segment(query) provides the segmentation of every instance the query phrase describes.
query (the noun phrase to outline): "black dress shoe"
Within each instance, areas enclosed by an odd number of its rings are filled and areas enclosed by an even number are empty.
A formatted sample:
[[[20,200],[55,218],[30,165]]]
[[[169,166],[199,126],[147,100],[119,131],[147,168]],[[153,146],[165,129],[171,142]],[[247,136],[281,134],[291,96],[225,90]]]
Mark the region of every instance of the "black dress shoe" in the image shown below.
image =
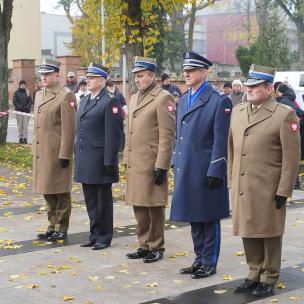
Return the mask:
[[[163,252],[158,250],[154,251],[151,251],[147,256],[143,258],[143,261],[146,263],[151,263],[156,262],[162,259],[163,255]]]
[[[257,287],[253,290],[252,294],[259,297],[265,296],[269,296],[273,294],[274,292],[274,285],[270,284],[263,283],[259,283]]]
[[[234,287],[236,293],[237,292],[249,292],[254,290],[259,284],[259,282],[254,281],[247,279],[245,279],[245,281],[239,284]]]
[[[47,240],[54,232],[55,231],[49,231],[45,233],[41,233],[36,236],[40,239],[42,239]]]
[[[56,241],[63,240],[67,237],[67,233],[63,232],[55,232],[47,239],[50,241]]]
[[[196,279],[205,278],[210,276],[216,274],[216,266],[214,265],[202,265],[195,273],[190,276],[194,279]]]
[[[27,138],[23,138],[23,144],[27,144]]]
[[[127,253],[126,256],[130,259],[141,259],[147,256],[150,252],[151,251],[141,248],[137,248],[139,249],[135,252],[131,253]]]
[[[19,138],[19,144],[23,144],[23,138]]]
[[[81,247],[91,247],[96,243],[92,241],[90,241],[85,243],[84,243],[79,246]]]
[[[189,267],[180,269],[180,273],[183,274],[194,274],[201,266],[202,265],[198,263],[194,263]]]
[[[101,250],[106,248],[110,246],[109,244],[95,243],[92,245],[92,250]]]

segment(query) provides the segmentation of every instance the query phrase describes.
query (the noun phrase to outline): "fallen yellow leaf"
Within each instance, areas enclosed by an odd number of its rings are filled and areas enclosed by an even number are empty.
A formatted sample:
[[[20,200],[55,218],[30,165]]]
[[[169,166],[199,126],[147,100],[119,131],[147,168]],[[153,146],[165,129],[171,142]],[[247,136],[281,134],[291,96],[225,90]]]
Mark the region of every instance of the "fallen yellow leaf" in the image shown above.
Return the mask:
[[[226,290],[214,290],[214,293],[219,294],[223,294],[227,292]]]
[[[158,287],[159,286],[157,282],[152,282],[154,283],[149,283],[144,286],[151,287]]]
[[[62,299],[64,301],[74,300],[76,298],[72,296],[63,296]]]
[[[97,276],[89,276],[89,280],[93,282],[95,282],[99,280],[99,277]]]
[[[281,282],[280,282],[277,284],[277,288],[280,289],[284,289],[285,287],[285,285]]]

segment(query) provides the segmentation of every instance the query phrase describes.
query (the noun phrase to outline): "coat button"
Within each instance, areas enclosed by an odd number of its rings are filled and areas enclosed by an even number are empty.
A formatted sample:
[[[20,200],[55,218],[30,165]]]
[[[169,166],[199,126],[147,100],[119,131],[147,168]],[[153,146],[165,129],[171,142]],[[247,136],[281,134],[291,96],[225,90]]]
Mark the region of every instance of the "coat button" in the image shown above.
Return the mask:
[[[246,156],[246,153],[242,153],[242,156]]]
[[[130,134],[133,134],[133,131],[131,131]]]
[[[247,132],[243,135],[248,136],[249,134]]]
[[[239,195],[241,196],[245,193],[242,192],[240,192]]]
[[[80,132],[84,130],[82,129],[80,129]]]
[[[179,152],[177,153],[180,155],[183,153]]]
[[[37,141],[36,144],[39,144],[39,141]]]
[[[183,138],[181,135],[180,139],[182,140]]]
[[[41,113],[41,110],[39,110],[38,113]]]
[[[41,127],[37,126],[37,130],[38,129]]]
[[[133,114],[133,118],[136,118],[136,114]]]
[[[180,168],[177,168],[177,171],[180,171]]]
[[[186,122],[184,121],[181,123],[186,124]]]
[[[36,156],[37,160],[39,157],[40,156]]]
[[[83,121],[83,118],[80,118],[80,121]]]
[[[241,176],[244,176],[246,174],[243,172],[241,172]]]
[[[129,152],[132,152],[132,149],[129,149]]]

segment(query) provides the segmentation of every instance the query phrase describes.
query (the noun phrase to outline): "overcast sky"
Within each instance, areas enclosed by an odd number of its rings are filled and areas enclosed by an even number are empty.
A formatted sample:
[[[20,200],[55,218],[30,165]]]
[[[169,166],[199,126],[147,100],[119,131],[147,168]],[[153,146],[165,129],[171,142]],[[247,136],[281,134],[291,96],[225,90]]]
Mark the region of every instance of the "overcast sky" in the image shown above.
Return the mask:
[[[63,9],[61,8],[56,9],[55,7],[57,6],[58,1],[56,0],[40,0],[40,9],[41,13],[42,11],[47,13],[60,14],[65,14]]]

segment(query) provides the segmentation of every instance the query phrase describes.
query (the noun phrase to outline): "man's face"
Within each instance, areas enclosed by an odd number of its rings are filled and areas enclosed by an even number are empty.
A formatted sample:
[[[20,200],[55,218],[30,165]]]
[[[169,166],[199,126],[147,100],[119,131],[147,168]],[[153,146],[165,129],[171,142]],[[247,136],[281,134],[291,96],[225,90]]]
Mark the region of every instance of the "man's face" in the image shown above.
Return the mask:
[[[187,86],[195,86],[199,84],[207,78],[208,70],[203,68],[196,68],[194,69],[188,70],[184,70],[184,74],[185,80]]]
[[[233,87],[233,93],[237,94],[241,92],[241,85],[237,84],[235,84],[231,87]]]
[[[91,91],[92,92],[96,92],[100,90],[105,82],[105,79],[102,77],[96,77],[88,76],[87,79],[87,89]]]
[[[229,95],[231,92],[231,88],[229,87],[224,87],[223,90],[225,95]]]
[[[23,83],[19,85],[19,88],[24,89],[26,88],[26,85]]]
[[[70,76],[67,78],[69,84],[70,83],[74,83],[75,81],[75,77],[74,76]]]
[[[85,92],[87,89],[87,85],[83,84],[79,86],[79,90],[83,92]]]
[[[59,78],[59,73],[53,72],[49,73],[45,73],[41,74],[41,78],[42,86],[49,88],[53,86],[58,82]]]
[[[140,71],[135,73],[134,75],[135,81],[136,86],[139,91],[145,91],[148,87],[152,85],[153,81],[154,83],[156,79],[156,74],[153,72],[146,70],[142,71]]]
[[[263,103],[268,99],[272,92],[272,86],[265,83],[261,83],[254,86],[248,86],[246,87],[247,97],[247,101],[253,103],[251,104],[259,105]]]
[[[37,87],[40,88],[43,86],[42,82],[43,81],[39,80],[37,82]]]
[[[110,93],[114,94],[115,90],[115,85],[109,85],[108,87],[107,85],[107,89]]]
[[[164,86],[169,85],[170,85],[171,81],[169,77],[167,78],[163,81],[163,85],[166,85]]]

